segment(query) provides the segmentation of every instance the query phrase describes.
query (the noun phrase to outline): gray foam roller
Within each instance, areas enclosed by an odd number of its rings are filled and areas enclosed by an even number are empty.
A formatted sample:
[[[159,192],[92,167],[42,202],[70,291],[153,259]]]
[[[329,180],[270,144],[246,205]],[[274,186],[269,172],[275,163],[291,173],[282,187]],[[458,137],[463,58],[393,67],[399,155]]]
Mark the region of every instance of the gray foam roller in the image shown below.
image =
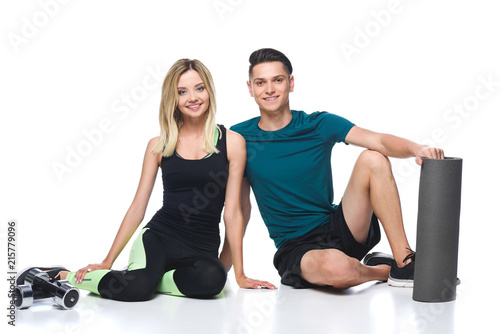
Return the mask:
[[[417,231],[413,300],[424,302],[444,302],[456,300],[456,288],[458,257],[459,225],[461,198],[462,158],[428,159],[424,158],[421,169],[418,206]]]

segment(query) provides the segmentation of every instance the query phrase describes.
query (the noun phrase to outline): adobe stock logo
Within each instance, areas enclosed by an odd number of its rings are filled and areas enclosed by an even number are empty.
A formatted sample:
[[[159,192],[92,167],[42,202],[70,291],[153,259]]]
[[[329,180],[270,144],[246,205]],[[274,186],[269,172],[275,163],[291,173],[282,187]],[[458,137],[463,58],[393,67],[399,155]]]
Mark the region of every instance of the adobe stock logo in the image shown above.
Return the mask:
[[[194,196],[190,204],[183,203],[179,204],[178,209],[182,215],[183,219],[186,224],[191,224],[191,215],[199,215],[202,210],[208,207],[212,204],[211,200],[217,197],[221,192],[225,192],[226,187],[229,176],[229,171],[220,171],[216,173],[212,171],[208,173],[212,181],[206,184],[201,191],[199,188],[193,188]]]
[[[494,77],[494,72],[487,75],[477,75],[477,83],[474,89],[467,95],[459,99],[443,111],[441,115],[441,124],[431,129],[429,137],[419,140],[420,143],[433,147],[442,147],[453,135],[457,135],[460,129],[467,120],[483,111],[485,101],[494,97],[498,94],[500,87],[500,81]],[[404,181],[418,171],[420,171],[420,167],[413,162],[413,159],[406,159],[402,160],[396,160],[393,169],[394,177],[398,183],[404,183]]]
[[[365,23],[363,27],[355,26],[354,29],[355,33],[352,40],[352,43],[342,41],[339,46],[347,62],[351,64],[353,56],[358,55],[371,44],[372,40],[379,36],[383,30],[389,26],[393,20],[394,16],[400,14],[403,10],[400,0],[391,0],[388,4],[386,9],[382,9],[378,11],[373,10],[370,12],[371,20]]]
[[[24,16],[21,18],[22,24],[19,33],[11,32],[7,32],[7,37],[15,53],[18,54],[21,46],[27,44],[37,36],[39,35],[40,31],[48,25],[50,21],[58,15],[62,4],[65,5],[71,1],[69,0],[40,0],[38,3],[40,10],[35,11],[29,18]]]
[[[51,166],[58,180],[62,182],[67,175],[72,173],[84,162],[85,158],[91,155],[95,148],[103,144],[107,136],[113,132],[118,125],[128,119],[134,110],[139,109],[142,102],[146,100],[156,89],[160,88],[163,82],[163,75],[167,72],[158,65],[155,67],[146,66],[145,70],[146,74],[143,76],[141,81],[132,86],[130,90],[121,94],[113,100],[109,107],[110,113],[101,119],[90,129],[83,129],[75,145],[65,145],[65,157],[57,159],[52,161]]]
[[[224,20],[226,13],[234,11],[236,7],[237,7],[244,1],[242,0],[215,0],[212,4],[214,9],[217,13],[220,19]]]

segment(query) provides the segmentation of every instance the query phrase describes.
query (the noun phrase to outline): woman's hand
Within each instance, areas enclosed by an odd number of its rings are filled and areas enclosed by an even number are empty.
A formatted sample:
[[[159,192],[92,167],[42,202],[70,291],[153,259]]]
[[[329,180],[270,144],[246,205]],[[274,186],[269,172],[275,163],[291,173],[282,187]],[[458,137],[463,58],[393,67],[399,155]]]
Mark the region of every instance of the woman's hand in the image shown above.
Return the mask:
[[[243,276],[237,278],[237,282],[240,288],[256,289],[265,288],[273,290],[277,289],[277,287],[270,283],[266,281],[255,280],[247,277],[243,275]]]
[[[96,264],[90,264],[78,270],[75,275],[75,282],[78,284],[82,282],[86,274],[91,271],[100,270],[106,270],[111,268],[111,265],[103,262],[104,263]]]

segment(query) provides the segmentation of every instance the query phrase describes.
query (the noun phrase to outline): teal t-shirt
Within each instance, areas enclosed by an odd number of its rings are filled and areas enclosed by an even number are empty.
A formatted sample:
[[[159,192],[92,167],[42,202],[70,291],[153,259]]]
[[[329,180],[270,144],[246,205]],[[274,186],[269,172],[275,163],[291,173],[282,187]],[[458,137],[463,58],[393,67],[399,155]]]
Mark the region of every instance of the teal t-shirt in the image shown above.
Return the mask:
[[[239,133],[246,139],[247,153],[246,175],[254,192],[261,215],[277,248],[287,241],[296,238],[329,221],[329,216],[338,206],[333,204],[334,196],[331,165],[331,152],[334,145],[339,142],[345,142],[345,137],[354,124],[342,117],[326,112],[315,112],[310,114],[300,111],[292,110],[292,119],[288,125],[278,131],[263,131],[258,125],[260,116],[235,125],[230,129]]]

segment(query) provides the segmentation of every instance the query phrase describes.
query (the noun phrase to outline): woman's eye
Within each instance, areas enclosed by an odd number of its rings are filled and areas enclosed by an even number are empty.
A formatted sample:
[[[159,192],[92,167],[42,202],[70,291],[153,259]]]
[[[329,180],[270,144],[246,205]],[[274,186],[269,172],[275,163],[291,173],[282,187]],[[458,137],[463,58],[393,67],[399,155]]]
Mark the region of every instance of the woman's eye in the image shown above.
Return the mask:
[[[180,90],[178,91],[179,95],[183,95],[187,92],[184,90]]]
[[[197,91],[200,92],[204,91],[205,88],[203,87],[199,87],[198,86]]]

